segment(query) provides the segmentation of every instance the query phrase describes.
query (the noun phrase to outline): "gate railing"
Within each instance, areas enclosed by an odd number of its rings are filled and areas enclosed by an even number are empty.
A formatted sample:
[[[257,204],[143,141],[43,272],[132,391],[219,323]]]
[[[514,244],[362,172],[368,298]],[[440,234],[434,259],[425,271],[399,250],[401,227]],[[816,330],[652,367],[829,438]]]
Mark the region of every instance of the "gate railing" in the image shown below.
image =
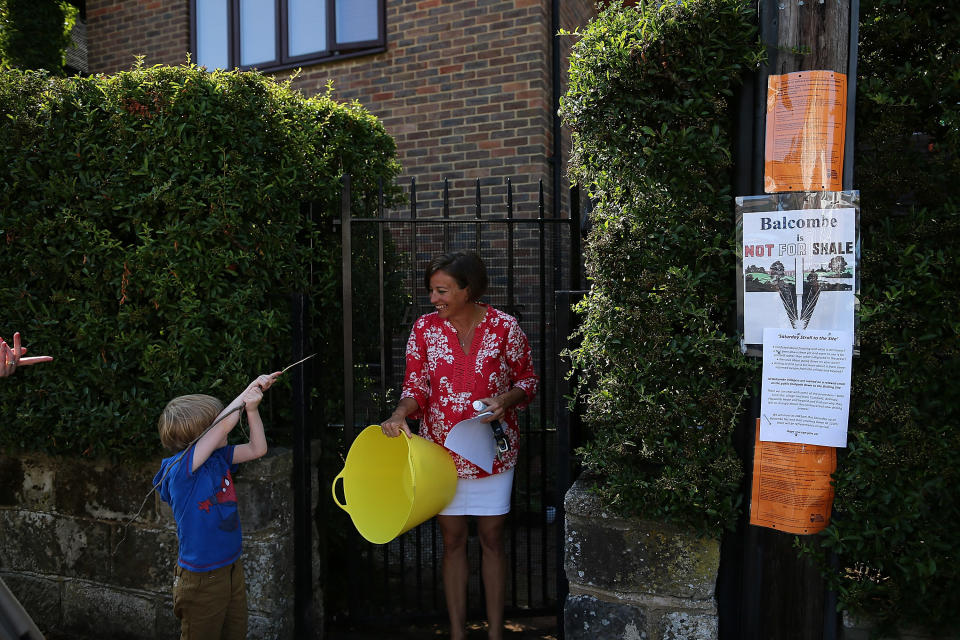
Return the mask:
[[[541,385],[535,404],[520,414],[521,444],[511,512],[505,534],[508,559],[507,615],[554,614],[562,588],[562,516],[562,501],[569,479],[569,435],[557,433],[558,424],[568,423],[557,407],[565,400],[557,395],[562,372],[558,352],[565,336],[557,337],[558,304],[557,289],[579,289],[581,280],[579,194],[571,189],[569,217],[545,218],[544,189],[540,183],[536,217],[517,217],[511,180],[507,181],[501,203],[483,203],[478,179],[473,213],[452,218],[446,181],[439,215],[425,215],[418,210],[416,181],[410,181],[409,212],[385,211],[382,197],[376,198],[369,217],[351,215],[352,199],[349,176],[344,176],[340,216],[343,280],[342,286],[344,399],[343,444],[347,448],[362,427],[382,421],[394,401],[389,396],[401,386],[406,335],[417,317],[432,310],[421,282],[423,269],[434,254],[465,248],[477,250],[487,265],[491,291],[484,300],[516,317],[530,340]],[[372,545],[356,535],[351,559],[349,612],[341,612],[353,621],[369,623],[445,617],[439,573],[441,539],[433,519],[386,545]],[[362,232],[369,243],[372,229],[376,237],[376,294],[372,296],[370,283],[354,281],[354,235]],[[479,544],[473,535],[467,547],[471,565],[468,601],[473,607],[468,615],[482,615],[482,595],[478,575]],[[376,335],[379,343],[374,357],[372,348],[357,344],[357,327],[365,337]],[[354,295],[360,285],[366,289],[361,313],[356,313]],[[502,207],[502,215],[482,216],[483,206]],[[399,299],[403,314],[391,308]],[[385,289],[384,280],[393,278],[391,288]],[[365,381],[357,385],[358,370]]]

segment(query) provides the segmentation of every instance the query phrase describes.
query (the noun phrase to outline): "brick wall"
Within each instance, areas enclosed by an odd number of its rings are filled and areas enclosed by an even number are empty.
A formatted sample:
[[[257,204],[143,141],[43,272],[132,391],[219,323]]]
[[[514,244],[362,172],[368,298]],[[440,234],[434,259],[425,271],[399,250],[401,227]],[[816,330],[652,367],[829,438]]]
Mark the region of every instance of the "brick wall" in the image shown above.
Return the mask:
[[[176,65],[185,63],[189,47],[189,0],[88,0],[86,14],[89,72],[109,74],[128,69],[134,65],[136,56],[143,55],[145,65],[163,64]]]
[[[543,0],[495,2],[429,0],[420,2],[389,2],[387,18],[388,46],[385,54],[352,60],[343,65],[318,66],[303,75],[302,86],[309,91],[319,91],[327,80],[333,80],[339,99],[357,99],[379,117],[397,141],[406,176],[415,177],[421,186],[420,203],[426,209],[438,207],[439,184],[443,177],[450,177],[451,214],[473,213],[475,179],[479,178],[485,196],[494,194],[494,183],[501,187],[505,175],[529,176],[516,190],[517,205],[535,201],[536,178],[548,179],[550,110],[549,59],[546,49],[548,23]]]

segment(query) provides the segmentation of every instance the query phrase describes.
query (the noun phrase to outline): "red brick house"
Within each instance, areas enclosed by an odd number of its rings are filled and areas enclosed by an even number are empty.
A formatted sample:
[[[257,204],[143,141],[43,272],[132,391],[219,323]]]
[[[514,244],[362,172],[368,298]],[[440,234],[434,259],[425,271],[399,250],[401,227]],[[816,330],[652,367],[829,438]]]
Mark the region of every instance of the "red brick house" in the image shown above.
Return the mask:
[[[417,178],[422,208],[437,207],[441,180],[450,177],[451,215],[473,206],[476,180],[481,182],[485,203],[503,198],[506,177],[513,177],[517,215],[536,215],[537,180],[543,179],[550,214],[553,194],[566,192],[561,166],[554,166],[553,159],[564,155],[554,142],[561,125],[554,116],[572,37],[553,37],[558,28],[571,29],[584,25],[595,12],[593,0],[259,0],[88,0],[81,6],[87,44],[87,73],[110,73],[130,68],[140,55],[146,64],[181,64],[188,58],[209,68],[256,68],[283,78],[301,68],[293,84],[307,95],[320,93],[332,82],[335,99],[357,100],[380,119],[397,142],[405,177]],[[555,59],[551,46],[559,44]]]

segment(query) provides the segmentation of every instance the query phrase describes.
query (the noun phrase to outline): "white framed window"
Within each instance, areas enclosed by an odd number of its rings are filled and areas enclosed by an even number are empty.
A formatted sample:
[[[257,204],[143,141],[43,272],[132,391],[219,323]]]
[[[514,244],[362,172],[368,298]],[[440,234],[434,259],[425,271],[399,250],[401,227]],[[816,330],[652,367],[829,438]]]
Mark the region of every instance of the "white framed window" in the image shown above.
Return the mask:
[[[209,69],[254,68],[266,70],[310,64],[332,58],[382,51],[385,46],[385,0],[191,0],[191,45],[195,63]]]

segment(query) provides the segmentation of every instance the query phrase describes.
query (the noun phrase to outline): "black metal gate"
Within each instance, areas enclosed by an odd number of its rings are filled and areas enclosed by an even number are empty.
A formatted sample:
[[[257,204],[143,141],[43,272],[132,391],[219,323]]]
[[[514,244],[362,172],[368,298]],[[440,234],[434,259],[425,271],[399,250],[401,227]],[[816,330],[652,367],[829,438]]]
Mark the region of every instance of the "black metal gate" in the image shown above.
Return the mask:
[[[517,318],[529,339],[541,385],[537,399],[520,415],[521,445],[505,539],[508,566],[506,616],[554,615],[566,591],[562,571],[562,499],[569,483],[571,461],[566,417],[557,390],[564,372],[559,362],[556,302],[569,299],[556,291],[580,288],[580,216],[577,190],[570,191],[570,215],[559,218],[545,218],[543,183],[539,189],[536,217],[515,215],[513,187],[507,179],[498,202],[482,202],[479,179],[474,201],[453,215],[445,181],[440,211],[418,211],[417,184],[410,182],[408,211],[383,210],[383,198],[368,198],[371,208],[359,218],[345,177],[340,223],[342,235],[343,281],[344,406],[342,423],[327,426],[338,435],[340,458],[328,462],[327,479],[338,472],[350,443],[365,426],[383,421],[397,401],[404,371],[404,349],[412,323],[421,315],[433,310],[422,284],[423,269],[435,254],[465,248],[478,251],[487,265],[491,288],[483,300]],[[325,617],[332,628],[345,624],[377,627],[420,620],[446,620],[440,569],[442,540],[434,518],[385,545],[372,545],[359,536],[346,516],[334,508],[322,526],[335,537],[324,573],[327,594]],[[479,542],[472,527],[467,551],[472,573],[468,586],[468,618],[483,618],[483,592],[479,576]]]

